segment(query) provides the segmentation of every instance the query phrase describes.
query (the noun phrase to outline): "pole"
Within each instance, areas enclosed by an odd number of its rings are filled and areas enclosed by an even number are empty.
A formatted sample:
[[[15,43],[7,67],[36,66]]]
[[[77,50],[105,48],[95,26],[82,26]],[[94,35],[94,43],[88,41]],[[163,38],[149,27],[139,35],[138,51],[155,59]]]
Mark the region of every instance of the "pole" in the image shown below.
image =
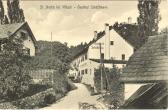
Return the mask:
[[[51,58],[52,56],[52,31],[51,33]],[[54,83],[53,75],[54,73],[53,71],[51,76],[52,78],[51,77],[52,80],[52,86]]]
[[[101,42],[100,44],[100,65],[101,77],[101,92],[103,92],[103,80],[102,67],[102,61],[101,48]]]
[[[52,31],[51,33],[51,58],[52,56]]]

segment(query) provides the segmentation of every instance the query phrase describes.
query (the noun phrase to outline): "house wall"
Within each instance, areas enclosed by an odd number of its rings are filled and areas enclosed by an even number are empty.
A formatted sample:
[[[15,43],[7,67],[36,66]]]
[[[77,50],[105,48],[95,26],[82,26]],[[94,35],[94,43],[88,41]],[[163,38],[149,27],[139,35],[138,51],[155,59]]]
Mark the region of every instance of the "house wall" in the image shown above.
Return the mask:
[[[134,50],[134,48],[126,41],[116,32],[113,30],[111,30],[110,33],[110,41],[113,41],[113,45],[110,45],[110,57],[116,60],[122,60],[122,54],[126,55],[125,56],[125,60],[128,60],[131,55],[133,54]]]
[[[82,64],[83,66],[88,59],[87,56],[89,55],[86,53],[83,54],[75,58],[71,63],[71,66],[72,68],[73,69],[69,70],[69,76],[74,76],[76,80],[78,77],[81,77],[81,72],[80,74],[81,68],[83,68]]]
[[[36,51],[34,43],[31,37],[30,36],[30,35],[27,30],[23,28],[23,29],[18,30],[16,34],[16,35],[20,37],[21,36],[21,32],[24,32],[26,34],[27,38],[28,39],[25,39],[23,43],[24,47],[31,49],[30,50],[30,56],[35,56],[35,52],[36,54],[35,50]]]
[[[106,29],[107,32],[105,32],[110,34],[104,36],[90,46],[88,52],[88,57],[91,59],[100,59],[100,42],[101,44],[101,48],[102,46],[101,50],[104,55],[104,59],[109,59],[122,60],[122,54],[126,55],[125,56],[125,60],[128,60],[131,55],[133,54],[134,48],[123,39],[118,33],[113,30],[110,31]],[[108,45],[112,42],[110,41],[113,41],[113,45]],[[108,38],[108,42],[107,40]]]

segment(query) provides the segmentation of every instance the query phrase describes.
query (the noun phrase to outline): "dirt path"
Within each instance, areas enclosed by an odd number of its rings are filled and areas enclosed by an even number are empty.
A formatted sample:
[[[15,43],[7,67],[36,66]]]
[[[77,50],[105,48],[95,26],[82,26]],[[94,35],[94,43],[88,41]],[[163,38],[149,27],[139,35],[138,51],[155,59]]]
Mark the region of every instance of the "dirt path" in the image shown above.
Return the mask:
[[[78,88],[78,89],[71,91],[63,98],[55,103],[47,107],[41,109],[55,109],[53,110],[58,109],[58,110],[63,109],[65,109],[63,110],[68,109],[79,110],[79,105],[84,105],[86,106],[91,105],[91,107],[95,107],[101,109],[99,108],[103,109],[105,108],[104,105],[103,105],[99,102],[97,100],[99,96],[98,95],[92,96],[90,96],[90,92],[88,90],[85,86],[86,85],[81,84],[77,83],[79,84],[75,84]]]

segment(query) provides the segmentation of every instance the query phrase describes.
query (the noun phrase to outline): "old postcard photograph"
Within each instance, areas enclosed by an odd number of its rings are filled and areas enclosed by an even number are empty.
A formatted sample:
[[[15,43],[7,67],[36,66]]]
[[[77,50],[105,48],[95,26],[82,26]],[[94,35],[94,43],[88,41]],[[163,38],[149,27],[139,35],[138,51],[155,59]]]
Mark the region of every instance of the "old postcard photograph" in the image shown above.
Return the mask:
[[[28,109],[51,110],[105,110],[128,109],[168,109],[168,0],[0,0],[0,109]]]

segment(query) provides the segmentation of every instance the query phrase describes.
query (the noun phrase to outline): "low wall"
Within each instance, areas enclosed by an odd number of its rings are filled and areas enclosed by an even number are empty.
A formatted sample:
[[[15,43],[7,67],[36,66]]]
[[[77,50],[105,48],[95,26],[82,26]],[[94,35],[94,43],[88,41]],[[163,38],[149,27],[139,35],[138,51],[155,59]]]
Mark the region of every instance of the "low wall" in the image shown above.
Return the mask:
[[[49,88],[51,89],[47,89],[46,91],[43,91],[29,97],[26,97],[12,102],[8,102],[2,103],[0,105],[0,109],[16,109],[14,108],[18,109],[16,108],[23,109],[28,109],[39,108],[45,106],[44,101],[45,97],[51,94],[56,97],[54,98],[57,100],[58,100],[64,96],[61,94],[55,94],[55,92],[53,88]]]
[[[0,109],[18,109],[18,107],[14,106],[12,103],[8,102],[3,102],[5,103],[0,103]]]
[[[46,96],[53,94],[51,95],[54,96],[55,96],[55,100],[57,100],[61,98],[62,97],[64,96],[61,94],[55,94],[55,92],[53,88],[49,88],[51,89],[47,89],[46,91],[43,91],[32,96],[21,99],[14,102],[14,104],[15,104],[20,108],[25,109],[23,108],[28,109],[37,108],[45,106],[44,100]]]

